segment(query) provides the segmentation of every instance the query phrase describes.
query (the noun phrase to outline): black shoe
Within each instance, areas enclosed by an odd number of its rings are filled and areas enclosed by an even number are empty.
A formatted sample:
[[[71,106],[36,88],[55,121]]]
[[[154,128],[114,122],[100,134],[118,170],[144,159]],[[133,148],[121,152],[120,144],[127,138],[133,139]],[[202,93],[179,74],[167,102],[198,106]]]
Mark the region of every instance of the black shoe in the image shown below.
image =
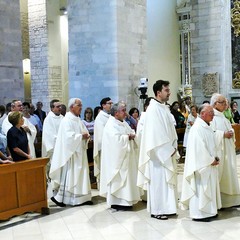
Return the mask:
[[[63,202],[59,202],[53,197],[51,197],[51,199],[57,206],[62,207],[66,207],[66,204],[62,203]]]
[[[151,217],[159,220],[168,220],[168,217],[165,215],[157,215],[151,214]]]
[[[83,205],[93,205],[93,202],[91,201],[87,201],[83,203],[81,204]]]
[[[119,211],[131,211],[132,210],[132,206],[128,206],[116,205],[111,205],[111,208],[116,210]]]
[[[201,222],[210,222],[210,218],[205,218],[193,219],[195,218],[191,219],[194,221]]]
[[[91,201],[86,201],[86,202],[79,204],[73,206],[80,206],[89,205],[93,205],[93,202]]]

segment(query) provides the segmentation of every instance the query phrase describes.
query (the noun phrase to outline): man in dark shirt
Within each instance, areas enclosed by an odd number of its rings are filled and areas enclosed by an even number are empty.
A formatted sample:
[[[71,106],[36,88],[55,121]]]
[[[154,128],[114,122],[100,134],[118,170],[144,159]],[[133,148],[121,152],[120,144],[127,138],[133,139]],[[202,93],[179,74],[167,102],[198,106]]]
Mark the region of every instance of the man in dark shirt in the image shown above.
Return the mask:
[[[34,112],[34,114],[36,114],[40,119],[43,125],[44,120],[46,117],[46,112],[42,110],[43,105],[42,102],[38,101],[40,102],[37,102],[36,107],[37,108]]]

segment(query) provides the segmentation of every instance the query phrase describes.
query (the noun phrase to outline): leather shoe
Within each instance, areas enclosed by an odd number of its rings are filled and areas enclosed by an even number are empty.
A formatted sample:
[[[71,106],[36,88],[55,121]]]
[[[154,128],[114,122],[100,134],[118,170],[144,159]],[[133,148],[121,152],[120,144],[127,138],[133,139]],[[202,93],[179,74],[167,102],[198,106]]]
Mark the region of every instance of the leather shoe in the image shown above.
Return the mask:
[[[116,210],[119,211],[131,211],[132,210],[132,206],[128,206],[118,205],[111,205],[111,208]]]
[[[51,197],[51,199],[57,206],[62,207],[66,207],[66,204],[62,203],[63,202],[59,202],[53,197]]]
[[[210,222],[210,218],[201,218],[197,219],[192,219],[193,221],[202,222]]]

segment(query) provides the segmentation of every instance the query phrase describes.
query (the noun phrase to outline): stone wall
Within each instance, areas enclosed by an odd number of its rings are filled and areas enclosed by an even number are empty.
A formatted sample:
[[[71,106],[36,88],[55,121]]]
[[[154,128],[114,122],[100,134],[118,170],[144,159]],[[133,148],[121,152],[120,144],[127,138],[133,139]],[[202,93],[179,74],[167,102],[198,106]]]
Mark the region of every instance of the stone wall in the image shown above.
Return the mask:
[[[22,47],[21,34],[20,17],[20,13],[19,0],[13,0],[11,1],[0,1],[0,104],[5,104],[15,99],[19,99],[23,100],[24,94],[23,78],[22,63]]]
[[[69,36],[69,97],[79,97],[83,100],[84,108],[88,106],[95,107],[103,97],[110,96],[114,101],[123,100],[127,101],[129,105],[136,105],[138,97],[134,95],[133,90],[139,83],[139,78],[146,75],[146,0],[130,1],[125,0],[119,1],[98,0],[88,1],[82,0],[78,1],[70,0],[68,4]]]
[[[231,90],[231,62],[230,21],[230,5],[229,0],[224,1],[220,0],[195,0],[191,1],[192,7],[191,16],[191,20],[193,24],[193,29],[191,32],[191,51],[192,77],[193,95],[194,99],[197,104],[202,103],[202,101],[210,98],[203,95],[202,82],[204,73],[218,73],[219,77],[219,87],[218,91],[228,97]]]
[[[38,101],[43,102],[44,109],[48,108],[50,100],[49,99],[49,85],[48,81],[49,77],[48,60],[48,35],[46,9],[46,0],[39,0],[37,1],[33,0],[29,0],[28,3],[29,28],[30,55],[31,63],[31,82],[32,90],[31,88],[32,101],[34,104]]]

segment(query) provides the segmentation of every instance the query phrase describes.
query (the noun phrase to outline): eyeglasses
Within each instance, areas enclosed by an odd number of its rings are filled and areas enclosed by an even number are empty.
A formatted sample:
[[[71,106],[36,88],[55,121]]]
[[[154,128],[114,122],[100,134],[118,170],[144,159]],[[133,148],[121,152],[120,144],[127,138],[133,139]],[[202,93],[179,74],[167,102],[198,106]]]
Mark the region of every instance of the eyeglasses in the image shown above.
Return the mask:
[[[216,102],[222,105],[226,105],[227,104],[226,101],[220,101],[222,102],[218,101]]]
[[[111,105],[114,103],[110,102],[105,103]]]

